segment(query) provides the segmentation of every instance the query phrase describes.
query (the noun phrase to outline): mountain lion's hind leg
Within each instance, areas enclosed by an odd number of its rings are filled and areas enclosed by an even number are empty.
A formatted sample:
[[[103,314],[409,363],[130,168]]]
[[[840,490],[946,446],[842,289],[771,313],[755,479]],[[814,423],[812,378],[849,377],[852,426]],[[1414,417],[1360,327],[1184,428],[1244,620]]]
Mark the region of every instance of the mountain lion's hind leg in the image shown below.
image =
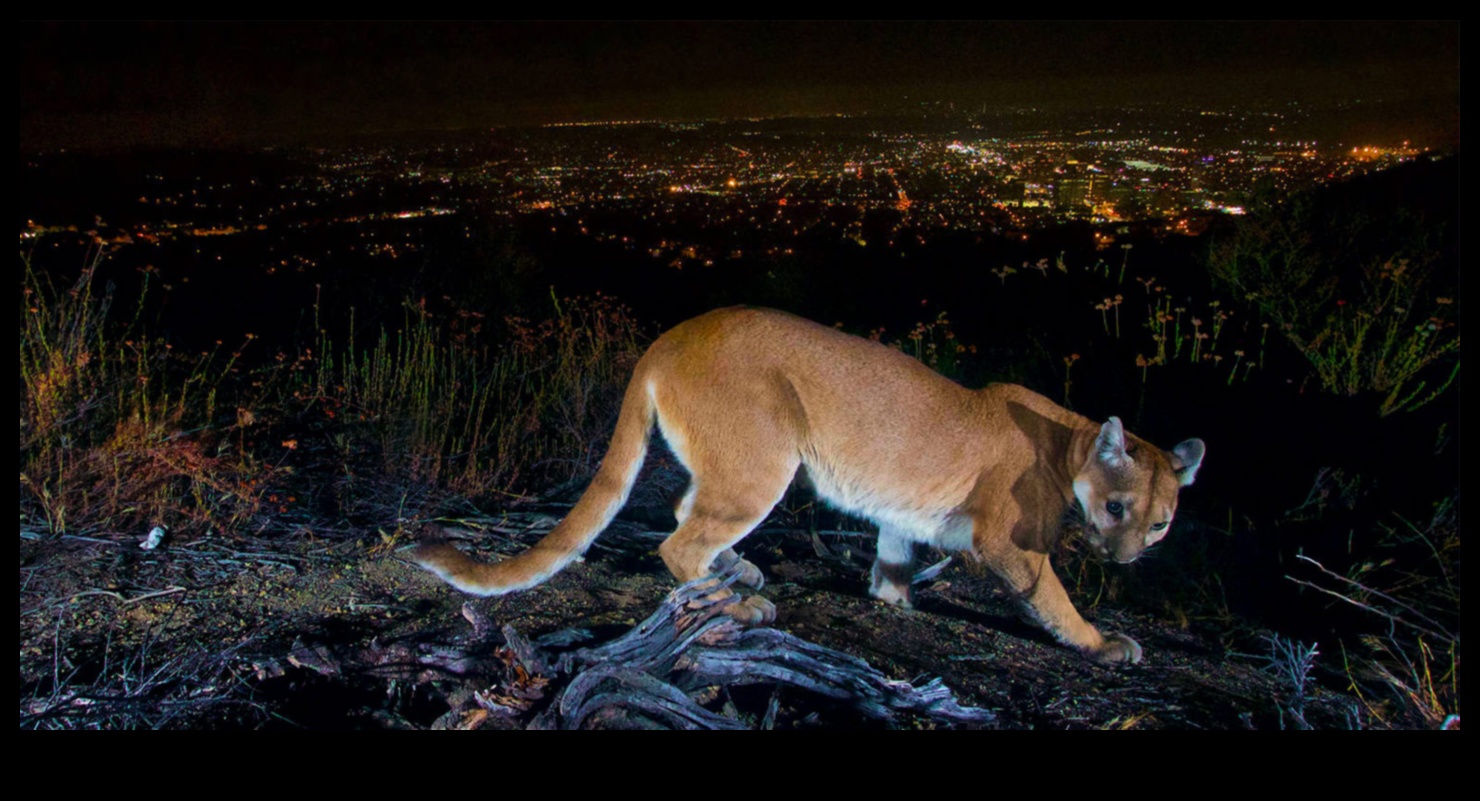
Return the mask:
[[[679,582],[687,582],[743,561],[740,583],[756,587],[764,582],[760,570],[734,553],[732,547],[762,521],[782,495],[797,467],[797,459],[778,458],[767,464],[750,461],[741,469],[695,469],[693,497],[677,529],[659,548],[659,554]],[[769,623],[775,619],[775,606],[768,600],[756,594],[726,608],[727,614],[748,625]],[[727,589],[716,594],[725,597],[733,593]]]
[[[871,573],[870,596],[889,604],[910,608],[909,590],[913,576],[914,556],[914,543],[904,532],[881,524],[877,542],[876,558]]]
[[[741,557],[733,548],[726,548],[715,558],[710,572],[719,573],[739,564],[739,575],[736,580],[741,585],[758,590],[764,586],[765,581],[764,576],[757,566]],[[691,481],[688,487],[675,506],[675,515],[680,526],[688,519],[692,511],[697,486],[697,482]]]

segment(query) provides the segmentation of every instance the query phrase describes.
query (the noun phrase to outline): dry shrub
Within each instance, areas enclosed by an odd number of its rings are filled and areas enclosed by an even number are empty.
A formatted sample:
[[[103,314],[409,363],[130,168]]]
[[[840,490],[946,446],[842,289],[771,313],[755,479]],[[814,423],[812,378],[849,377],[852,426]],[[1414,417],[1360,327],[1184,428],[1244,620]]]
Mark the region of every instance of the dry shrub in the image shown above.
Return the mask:
[[[385,474],[416,483],[438,485],[464,495],[508,491],[588,475],[599,463],[628,379],[645,342],[630,310],[605,295],[587,298],[553,299],[553,316],[539,322],[507,317],[503,337],[489,337],[481,314],[467,310],[433,312],[425,301],[406,304],[405,323],[396,331],[383,330],[371,346],[359,347],[350,339],[343,347],[323,336],[317,368],[299,393],[349,424],[360,424],[377,445]]]
[[[59,290],[23,257],[20,357],[20,481],[22,508],[54,533],[109,527],[119,528],[155,525],[237,526],[258,510],[257,491],[269,474],[226,435],[237,422],[216,420],[217,395],[232,381],[238,354],[204,353],[192,358],[180,356],[165,341],[148,337],[139,329],[137,310],[128,322],[114,320],[111,291],[95,292],[95,277],[104,255],[99,253],[70,288]]]

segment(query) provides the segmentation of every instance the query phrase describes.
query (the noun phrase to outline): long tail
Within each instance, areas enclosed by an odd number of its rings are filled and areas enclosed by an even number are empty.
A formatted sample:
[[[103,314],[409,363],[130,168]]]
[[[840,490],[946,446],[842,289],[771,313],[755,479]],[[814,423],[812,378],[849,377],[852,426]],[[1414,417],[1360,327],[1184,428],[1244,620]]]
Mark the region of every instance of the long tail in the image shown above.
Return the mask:
[[[624,506],[646,455],[655,409],[639,368],[628,386],[608,452],[590,485],[565,519],[537,544],[518,556],[491,564],[477,562],[448,543],[421,544],[410,552],[409,559],[440,577],[461,591],[482,596],[499,595],[532,587],[548,579],[584,552]]]

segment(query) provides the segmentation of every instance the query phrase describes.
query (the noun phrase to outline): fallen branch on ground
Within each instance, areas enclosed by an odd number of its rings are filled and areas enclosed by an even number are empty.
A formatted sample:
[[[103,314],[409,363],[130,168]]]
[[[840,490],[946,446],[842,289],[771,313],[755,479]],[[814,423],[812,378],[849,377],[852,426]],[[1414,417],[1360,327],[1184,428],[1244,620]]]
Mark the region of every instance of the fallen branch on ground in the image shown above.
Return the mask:
[[[938,678],[919,686],[889,678],[862,659],[769,628],[745,629],[722,612],[740,596],[717,597],[735,581],[738,572],[732,571],[686,584],[672,592],[651,616],[617,639],[601,645],[553,654],[556,643],[590,636],[583,631],[559,632],[530,642],[508,625],[502,630],[508,647],[519,666],[536,675],[573,677],[552,699],[550,705],[530,723],[530,728],[654,728],[712,729],[749,728],[744,721],[706,710],[695,698],[715,698],[718,689],[771,682],[849,705],[867,717],[891,722],[906,713],[944,722],[987,722],[994,716],[988,710],[963,706]]]

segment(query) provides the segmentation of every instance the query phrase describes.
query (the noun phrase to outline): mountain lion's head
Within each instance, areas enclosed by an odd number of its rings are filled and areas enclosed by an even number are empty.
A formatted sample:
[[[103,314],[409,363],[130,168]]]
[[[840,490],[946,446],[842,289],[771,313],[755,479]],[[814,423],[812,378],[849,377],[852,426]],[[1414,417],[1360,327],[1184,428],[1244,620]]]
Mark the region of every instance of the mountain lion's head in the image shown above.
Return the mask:
[[[1135,436],[1126,434],[1118,417],[1111,417],[1101,428],[1087,461],[1074,480],[1073,489],[1079,503],[1085,538],[1099,556],[1123,563],[1134,561],[1144,550],[1162,539],[1168,531],[1176,509],[1179,488],[1192,483],[1205,453],[1205,446],[1201,439],[1186,440],[1167,453]]]

